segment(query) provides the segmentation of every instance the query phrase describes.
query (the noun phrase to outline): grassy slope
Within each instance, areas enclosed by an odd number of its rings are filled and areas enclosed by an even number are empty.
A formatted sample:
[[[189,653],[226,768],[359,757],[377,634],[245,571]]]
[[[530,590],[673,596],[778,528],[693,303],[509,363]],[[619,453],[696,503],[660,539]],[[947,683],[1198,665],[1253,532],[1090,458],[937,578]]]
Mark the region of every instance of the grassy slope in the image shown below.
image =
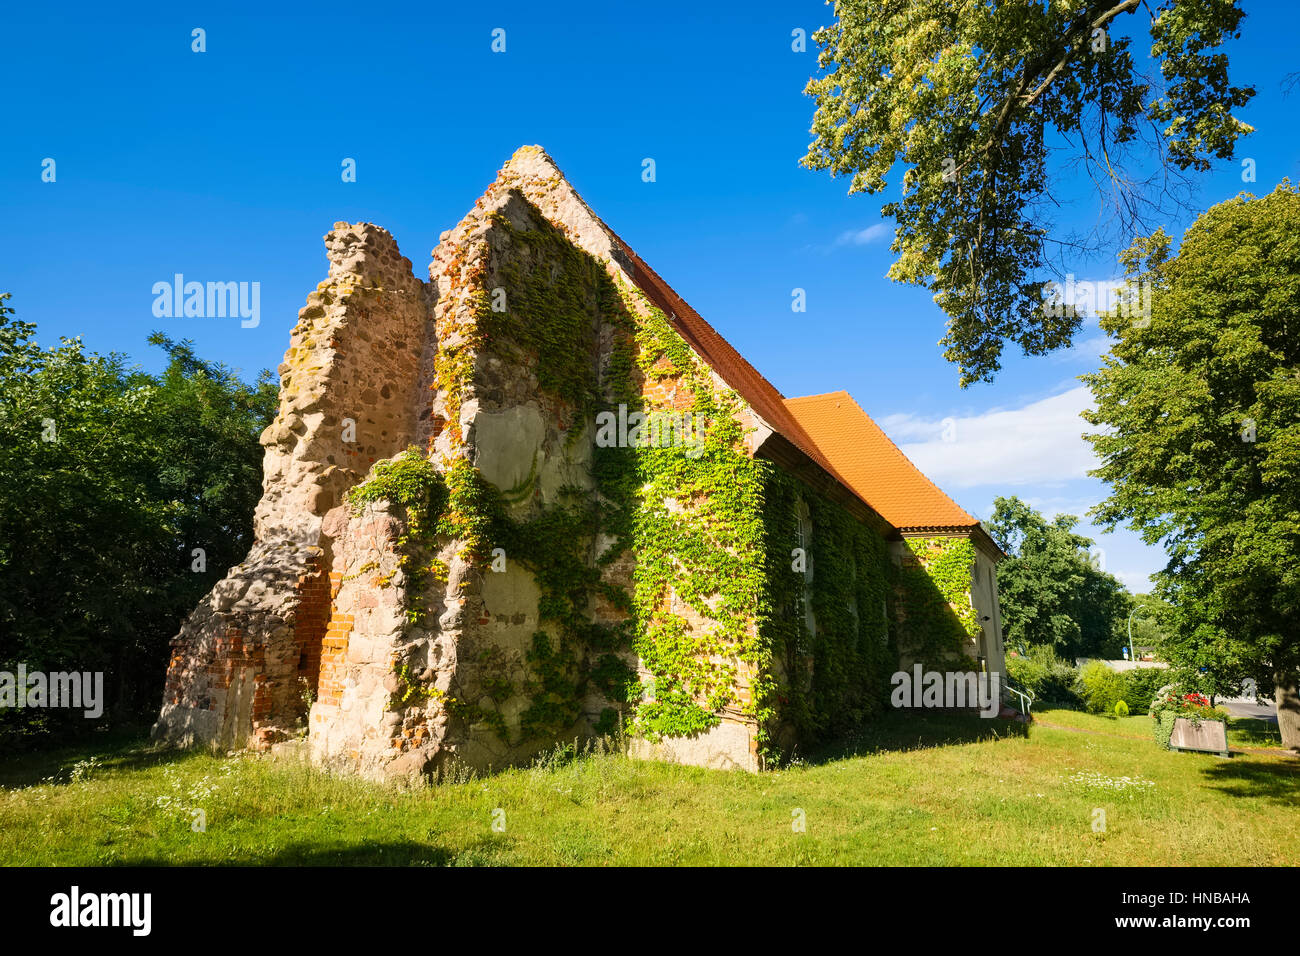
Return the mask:
[[[615,755],[592,755],[403,793],[262,758],[148,752],[136,742],[106,741],[97,751],[104,766],[70,782],[70,765],[92,752],[84,750],[0,762],[0,864],[124,863],[263,864],[365,863],[420,864],[912,864],[1223,865],[1300,864],[1300,761],[1257,755],[1218,757],[1156,751],[1145,718],[1112,719],[1048,710],[1043,719],[1092,731],[1088,735],[1038,726],[1021,738],[1009,724],[941,715],[890,715],[846,752],[822,755],[806,764],[761,776],[637,762]],[[207,832],[191,833],[189,806],[206,810]],[[791,832],[795,807],[806,814],[806,834]],[[1106,810],[1106,832],[1093,833],[1094,807]],[[492,832],[492,811],[505,809],[506,832]],[[1125,776],[1155,784],[1114,789]]]

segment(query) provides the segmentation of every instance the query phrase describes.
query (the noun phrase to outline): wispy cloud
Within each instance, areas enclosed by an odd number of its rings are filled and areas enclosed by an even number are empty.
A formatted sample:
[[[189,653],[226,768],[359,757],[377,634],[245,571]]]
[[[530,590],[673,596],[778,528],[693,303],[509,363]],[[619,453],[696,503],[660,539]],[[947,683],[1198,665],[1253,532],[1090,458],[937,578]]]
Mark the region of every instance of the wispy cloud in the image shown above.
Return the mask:
[[[889,227],[883,223],[879,223],[860,230],[848,230],[841,233],[832,244],[832,249],[846,246],[862,246],[871,244],[887,238],[890,233]]]
[[[811,243],[804,245],[802,250],[823,256],[827,256],[844,249],[866,246],[888,242],[892,234],[891,228],[887,223],[881,222],[859,229],[850,229],[842,231],[831,242]]]

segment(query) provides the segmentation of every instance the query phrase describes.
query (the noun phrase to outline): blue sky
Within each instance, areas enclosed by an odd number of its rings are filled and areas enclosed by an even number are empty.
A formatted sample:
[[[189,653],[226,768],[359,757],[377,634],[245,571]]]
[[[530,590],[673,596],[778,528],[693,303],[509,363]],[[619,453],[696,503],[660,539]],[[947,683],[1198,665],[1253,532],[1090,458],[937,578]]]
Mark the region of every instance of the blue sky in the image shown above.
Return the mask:
[[[64,3],[56,14],[8,9],[0,18],[5,45],[4,150],[0,152],[0,287],[46,345],[79,333],[94,351],[122,351],[149,370],[162,364],[145,340],[153,329],[194,340],[200,354],[252,373],[278,365],[299,307],[327,270],[321,238],[335,220],[374,221],[390,229],[422,278],[439,234],[457,222],[519,144],[544,145],[592,207],[787,396],[847,389],[933,478],[967,509],[985,518],[997,494],[1019,494],[1044,510],[1080,513],[1105,493],[1085,472],[1093,465],[1077,414],[1088,399],[1076,377],[1095,368],[1104,342],[1092,324],[1068,352],[1028,359],[1009,349],[997,381],[962,390],[937,346],[944,318],[924,289],[889,282],[889,236],[878,207],[897,194],[899,172],[883,196],[847,195],[847,182],[800,168],[813,108],[802,88],[816,67],[814,51],[792,52],[791,34],[830,22],[830,8],[818,2],[749,3],[741,18],[726,18],[699,3],[661,2],[652,5],[607,3],[444,5],[280,4],[272,17],[259,4],[121,9]],[[1200,210],[1247,189],[1263,194],[1285,177],[1300,178],[1299,89],[1284,97],[1281,81],[1297,64],[1293,9],[1284,2],[1248,2],[1242,38],[1231,45],[1234,83],[1256,85],[1258,95],[1241,117],[1257,128],[1237,153],[1255,160],[1257,183],[1244,185],[1238,160],[1197,179]],[[179,272],[191,279],[261,283],[261,322],[243,329],[238,319],[159,319],[152,313],[152,285]],[[1124,530],[1098,539],[1108,569],[1141,591],[1163,555]],[[1100,208],[1090,195],[1069,183],[1063,225],[1092,222]],[[1113,255],[1072,267],[1081,280],[1115,276]],[[793,288],[806,289],[807,313],[790,312]],[[357,182],[341,181],[342,158],[356,159]],[[206,30],[206,53],[190,50],[195,27]],[[41,182],[43,159],[56,160],[56,182]],[[655,159],[656,182],[642,181],[643,159]],[[490,49],[495,28],[505,29],[506,52]],[[1165,227],[1178,237],[1191,219],[1183,215]]]

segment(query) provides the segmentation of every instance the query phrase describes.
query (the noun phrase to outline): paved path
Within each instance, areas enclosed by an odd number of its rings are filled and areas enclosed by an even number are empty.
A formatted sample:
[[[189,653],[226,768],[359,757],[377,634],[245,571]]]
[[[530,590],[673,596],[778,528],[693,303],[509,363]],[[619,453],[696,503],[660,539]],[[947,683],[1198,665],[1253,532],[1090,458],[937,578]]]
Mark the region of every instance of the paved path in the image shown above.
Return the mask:
[[[1215,702],[1224,707],[1235,717],[1259,719],[1277,724],[1277,717],[1276,706],[1273,702],[1257,703],[1254,698],[1246,697],[1242,698],[1220,698]]]

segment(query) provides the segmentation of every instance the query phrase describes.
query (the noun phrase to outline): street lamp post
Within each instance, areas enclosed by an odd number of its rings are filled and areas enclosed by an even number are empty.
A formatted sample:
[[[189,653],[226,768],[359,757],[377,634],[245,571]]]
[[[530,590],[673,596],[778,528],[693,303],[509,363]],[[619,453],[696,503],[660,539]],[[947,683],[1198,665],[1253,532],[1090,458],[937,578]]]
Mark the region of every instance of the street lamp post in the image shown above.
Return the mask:
[[[1143,605],[1138,605],[1133,608],[1128,617],[1127,627],[1128,637],[1128,646],[1130,653],[1136,662],[1137,657],[1132,640],[1132,623],[1133,617],[1138,611],[1147,610]]]

